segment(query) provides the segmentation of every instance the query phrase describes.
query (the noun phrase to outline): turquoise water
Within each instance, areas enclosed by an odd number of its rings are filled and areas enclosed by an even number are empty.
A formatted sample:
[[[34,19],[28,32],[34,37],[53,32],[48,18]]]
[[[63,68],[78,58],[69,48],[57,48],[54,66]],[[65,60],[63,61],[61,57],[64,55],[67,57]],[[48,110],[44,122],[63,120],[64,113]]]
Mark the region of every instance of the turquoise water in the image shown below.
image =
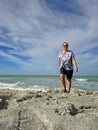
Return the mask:
[[[59,76],[46,76],[48,75],[42,76],[38,75],[34,76],[33,74],[33,76],[23,75],[19,76],[21,75],[1,75],[0,78],[0,88],[4,88],[23,89],[41,88],[60,88],[62,87],[61,84]],[[76,76],[78,77],[73,77],[72,82],[72,88],[74,88],[86,90],[98,91],[98,77],[84,76]]]

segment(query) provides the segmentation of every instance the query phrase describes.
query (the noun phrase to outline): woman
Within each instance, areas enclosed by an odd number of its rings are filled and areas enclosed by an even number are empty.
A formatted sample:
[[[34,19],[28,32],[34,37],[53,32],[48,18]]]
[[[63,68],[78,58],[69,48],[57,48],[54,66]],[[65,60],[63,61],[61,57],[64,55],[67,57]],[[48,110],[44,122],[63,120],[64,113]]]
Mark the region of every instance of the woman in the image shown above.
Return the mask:
[[[58,65],[60,72],[60,77],[62,84],[64,93],[65,92],[66,92],[70,93],[71,85],[71,81],[73,74],[73,65],[76,72],[78,72],[78,68],[77,63],[75,59],[74,53],[72,51],[68,50],[68,43],[66,42],[64,42],[62,46],[63,46],[63,51],[59,53],[58,61]],[[65,75],[67,79],[67,86],[66,88]]]

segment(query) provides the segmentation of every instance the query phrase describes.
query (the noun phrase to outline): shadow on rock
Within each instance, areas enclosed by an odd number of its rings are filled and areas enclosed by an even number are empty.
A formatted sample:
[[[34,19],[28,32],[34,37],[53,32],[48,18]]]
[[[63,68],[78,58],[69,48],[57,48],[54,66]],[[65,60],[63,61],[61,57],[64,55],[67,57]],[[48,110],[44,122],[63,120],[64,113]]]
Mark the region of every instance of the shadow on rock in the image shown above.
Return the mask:
[[[8,102],[4,99],[3,98],[0,102],[0,110],[5,109],[9,108],[8,107]]]

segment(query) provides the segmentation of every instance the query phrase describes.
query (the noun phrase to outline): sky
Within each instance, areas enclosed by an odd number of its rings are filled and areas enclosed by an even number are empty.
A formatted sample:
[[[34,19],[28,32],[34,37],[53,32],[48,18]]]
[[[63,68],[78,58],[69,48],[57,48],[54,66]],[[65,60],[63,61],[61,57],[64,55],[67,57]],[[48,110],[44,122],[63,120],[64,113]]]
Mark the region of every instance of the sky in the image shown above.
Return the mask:
[[[59,75],[58,66],[57,64],[58,60],[58,55],[61,50],[62,52],[62,43],[65,41],[69,43],[69,50],[73,51],[79,68],[79,72],[77,73],[74,72],[74,75],[93,76],[98,76],[98,0],[0,0],[0,74],[11,74],[44,75]]]

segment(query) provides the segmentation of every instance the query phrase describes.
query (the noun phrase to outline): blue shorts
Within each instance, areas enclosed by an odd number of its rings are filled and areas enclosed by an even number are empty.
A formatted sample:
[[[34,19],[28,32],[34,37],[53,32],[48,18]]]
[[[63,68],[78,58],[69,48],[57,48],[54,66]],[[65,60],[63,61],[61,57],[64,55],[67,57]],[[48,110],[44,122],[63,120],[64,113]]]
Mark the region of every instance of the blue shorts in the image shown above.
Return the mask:
[[[65,68],[61,67],[60,70],[60,74],[62,74],[66,75],[67,79],[71,79],[73,75],[73,69],[71,70],[66,70]]]

